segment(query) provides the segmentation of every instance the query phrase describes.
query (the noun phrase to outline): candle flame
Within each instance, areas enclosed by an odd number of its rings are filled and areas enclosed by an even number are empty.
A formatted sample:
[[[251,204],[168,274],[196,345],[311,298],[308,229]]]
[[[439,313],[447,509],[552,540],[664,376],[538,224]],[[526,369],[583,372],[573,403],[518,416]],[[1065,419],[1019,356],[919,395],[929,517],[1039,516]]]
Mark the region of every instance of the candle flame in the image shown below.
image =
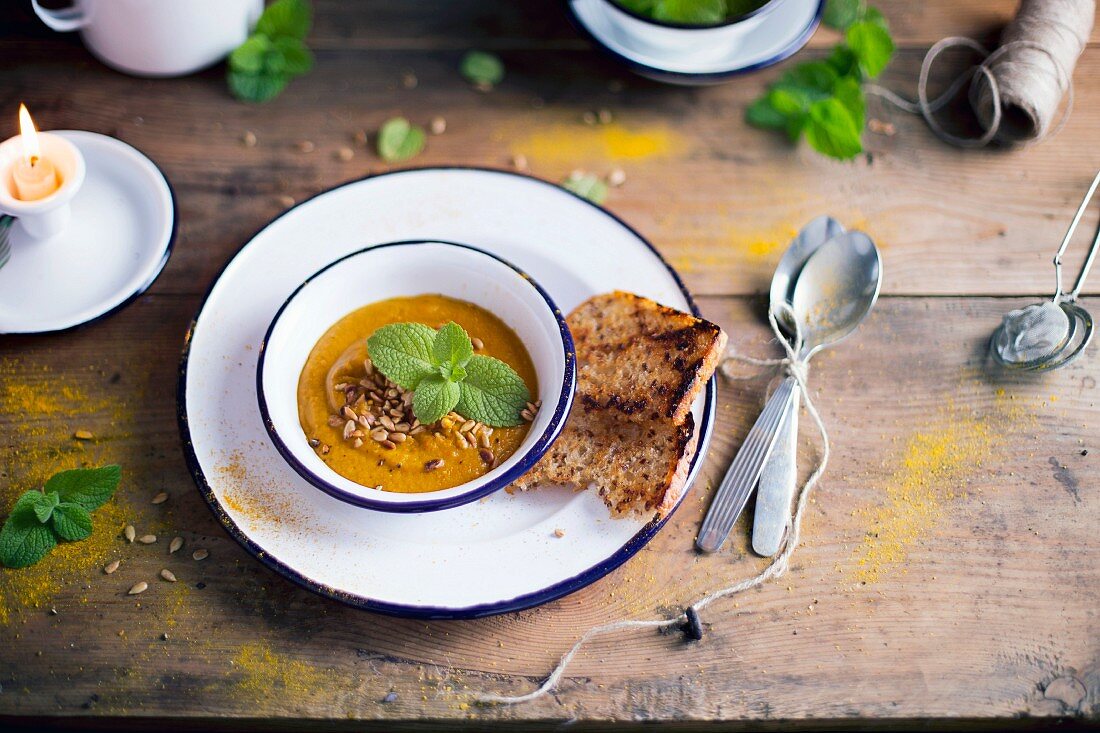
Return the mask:
[[[35,165],[40,157],[40,148],[36,129],[32,119],[25,105],[21,104],[19,110],[19,115],[20,133],[24,154],[31,166]]]

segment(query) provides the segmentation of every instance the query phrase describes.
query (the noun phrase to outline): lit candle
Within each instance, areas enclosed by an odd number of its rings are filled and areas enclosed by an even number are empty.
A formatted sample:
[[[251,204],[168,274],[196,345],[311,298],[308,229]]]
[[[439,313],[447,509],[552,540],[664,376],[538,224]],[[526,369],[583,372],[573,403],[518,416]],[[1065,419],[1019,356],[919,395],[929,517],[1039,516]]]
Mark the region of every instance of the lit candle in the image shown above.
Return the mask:
[[[16,161],[12,171],[16,197],[23,201],[37,201],[50,195],[58,189],[60,184],[57,172],[53,164],[41,156],[38,138],[33,122],[25,105],[21,104],[19,112],[20,133],[23,150],[23,157]]]

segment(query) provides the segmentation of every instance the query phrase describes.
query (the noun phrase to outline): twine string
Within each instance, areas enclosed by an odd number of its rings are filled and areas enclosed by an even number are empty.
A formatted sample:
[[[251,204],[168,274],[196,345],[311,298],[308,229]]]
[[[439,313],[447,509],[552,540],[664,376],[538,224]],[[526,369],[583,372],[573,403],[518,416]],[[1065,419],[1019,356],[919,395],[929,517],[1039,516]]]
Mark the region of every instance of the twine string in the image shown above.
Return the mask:
[[[730,351],[720,370],[724,376],[733,379],[743,378],[730,373],[730,362],[738,362],[762,368],[779,367],[796,379],[804,397],[804,403],[820,434],[822,449],[815,468],[799,490],[795,511],[787,520],[787,530],[782,551],[760,572],[735,584],[716,590],[698,599],[675,617],[659,619],[621,620],[589,628],[561,658],[553,670],[536,689],[526,694],[513,696],[479,692],[475,697],[477,703],[513,705],[533,701],[551,693],[557,686],[569,665],[581,649],[594,638],[627,629],[665,629],[683,626],[689,619],[688,610],[697,613],[716,601],[760,585],[785,573],[789,567],[789,561],[799,542],[801,525],[811,492],[825,470],[830,454],[830,444],[827,430],[808,390],[808,361],[800,356],[803,341],[801,332],[796,325],[794,338],[789,342],[783,335],[774,313],[769,313],[769,322],[787,356],[776,359],[759,359]]]

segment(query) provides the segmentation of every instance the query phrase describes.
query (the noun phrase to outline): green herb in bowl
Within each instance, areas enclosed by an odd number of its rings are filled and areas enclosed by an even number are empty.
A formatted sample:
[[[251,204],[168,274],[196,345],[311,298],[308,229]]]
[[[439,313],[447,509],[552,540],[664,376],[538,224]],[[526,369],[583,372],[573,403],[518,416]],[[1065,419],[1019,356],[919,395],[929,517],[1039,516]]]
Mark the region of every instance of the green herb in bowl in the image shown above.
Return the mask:
[[[750,13],[765,5],[770,0],[613,0],[624,8],[642,16],[661,22],[685,25],[714,26]]]

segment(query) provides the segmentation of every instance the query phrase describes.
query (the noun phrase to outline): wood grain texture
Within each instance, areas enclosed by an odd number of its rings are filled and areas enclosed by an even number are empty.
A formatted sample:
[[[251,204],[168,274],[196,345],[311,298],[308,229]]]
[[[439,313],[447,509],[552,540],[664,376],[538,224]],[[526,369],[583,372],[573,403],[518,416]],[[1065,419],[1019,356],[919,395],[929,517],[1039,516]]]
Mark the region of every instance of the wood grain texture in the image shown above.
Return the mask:
[[[219,716],[301,719],[558,721],[568,719],[786,720],[937,717],[1094,716],[1100,711],[1100,551],[1094,539],[1100,511],[1091,489],[1098,481],[1096,361],[1092,356],[1047,377],[984,378],[984,341],[1001,312],[1023,300],[886,298],[857,337],[815,361],[811,383],[834,442],[834,460],[807,517],[804,543],[789,577],[707,609],[704,642],[689,646],[678,636],[642,632],[597,643],[581,654],[556,696],[521,708],[466,708],[470,689],[527,691],[586,626],[614,618],[664,616],[709,590],[754,572],[763,562],[749,554],[744,522],[720,556],[697,557],[691,545],[710,491],[759,408],[767,378],[721,383],[716,436],[702,476],[673,521],[648,548],[614,574],[583,591],[538,609],[472,622],[423,623],[364,614],[318,598],[262,568],[219,529],[194,488],[178,449],[172,394],[176,358],[195,297],[149,296],[111,320],[66,336],[7,340],[0,345],[6,381],[49,388],[55,374],[81,393],[113,395],[110,405],[75,413],[101,440],[83,449],[69,439],[76,415],[36,421],[39,429],[27,431],[22,414],[0,416],[5,472],[14,487],[38,473],[25,456],[89,450],[88,460],[117,460],[129,470],[118,500],[131,508],[134,525],[153,528],[163,539],[150,548],[115,540],[108,550],[124,559],[117,574],[74,577],[36,607],[15,609],[0,634],[4,642],[0,715]],[[903,562],[886,564],[875,581],[860,584],[859,548],[872,530],[867,513],[889,505],[886,494],[914,436],[976,426],[995,434],[987,452],[952,476],[933,521],[921,523]],[[704,298],[703,312],[726,328],[736,349],[767,355],[767,335],[755,299]],[[169,559],[164,543],[177,533],[188,542],[184,552]],[[160,567],[170,567],[181,581],[174,586],[155,579]],[[124,591],[141,578],[153,586],[136,599]],[[186,555],[197,546],[210,548],[210,558],[198,564]],[[804,431],[804,463],[814,454],[812,431]],[[147,501],[161,489],[172,497],[158,508]],[[120,409],[137,417],[111,430]]]
[[[896,124],[895,136],[867,134],[868,156],[838,164],[743,125],[743,108],[781,68],[708,89],[673,89],[632,77],[592,50],[569,26],[555,0],[508,3],[432,0],[415,3],[317,1],[317,68],[270,105],[244,105],[227,97],[221,68],[177,80],[145,81],[113,73],[91,58],[75,38],[50,34],[22,7],[10,11],[0,48],[0,111],[25,101],[44,128],[76,127],[117,135],[161,164],[178,194],[182,232],[171,262],[150,293],[107,321],[64,335],[0,339],[0,499],[6,504],[61,465],[118,461],[127,472],[104,534],[86,545],[123,563],[112,576],[99,571],[100,557],[72,570],[46,562],[41,572],[0,575],[0,718],[12,723],[34,716],[115,726],[433,730],[443,723],[525,730],[660,723],[686,730],[899,724],[1000,725],[1100,719],[1100,527],[1096,350],[1065,370],[1040,377],[1000,375],[985,364],[985,341],[1005,311],[1053,291],[1051,255],[1097,163],[1089,155],[1100,120],[1100,56],[1090,47],[1078,68],[1074,116],[1054,140],[1021,150],[958,151],[939,144],[918,121],[871,101],[872,115]],[[478,621],[427,623],[373,616],[321,599],[264,569],[220,530],[195,489],[181,454],[175,416],[175,376],[183,335],[210,281],[237,248],[293,200],[389,167],[353,138],[399,113],[421,124],[440,114],[448,127],[414,163],[508,167],[522,154],[536,175],[556,181],[575,168],[628,174],[607,205],[651,240],[679,268],[706,314],[728,330],[732,347],[758,356],[770,353],[760,297],[786,241],[807,218],[826,211],[870,232],[884,249],[885,296],[857,337],[815,359],[810,381],[833,440],[833,461],[807,516],[803,546],[787,578],[707,609],[703,642],[646,632],[600,641],[580,655],[556,695],[520,708],[470,707],[470,691],[524,692],[536,685],[585,627],[616,618],[662,616],[764,565],[749,552],[745,522],[720,556],[698,557],[690,548],[710,493],[760,408],[769,377],[720,382],[718,428],[700,480],[669,526],[627,565],[589,588],[538,609]],[[880,2],[903,49],[882,83],[910,92],[926,45],[948,34],[990,36],[1014,11],[1011,0]],[[507,80],[491,94],[473,93],[456,75],[458,60],[469,47],[495,48],[507,62]],[[115,535],[127,521],[160,537],[154,546],[129,545]],[[801,58],[821,56],[834,37],[821,30]],[[803,464],[816,454],[812,425],[803,418]],[[583,114],[611,109],[613,126],[585,126]],[[1083,254],[1084,236],[1066,262],[1071,273]],[[185,551],[168,556],[167,541],[179,534]],[[139,579],[152,587],[139,597],[124,594]],[[72,441],[76,428],[93,431],[94,441]],[[180,579],[175,585],[156,578],[165,566]],[[199,546],[211,551],[204,562],[189,558]],[[161,490],[171,495],[163,506],[148,503]]]

